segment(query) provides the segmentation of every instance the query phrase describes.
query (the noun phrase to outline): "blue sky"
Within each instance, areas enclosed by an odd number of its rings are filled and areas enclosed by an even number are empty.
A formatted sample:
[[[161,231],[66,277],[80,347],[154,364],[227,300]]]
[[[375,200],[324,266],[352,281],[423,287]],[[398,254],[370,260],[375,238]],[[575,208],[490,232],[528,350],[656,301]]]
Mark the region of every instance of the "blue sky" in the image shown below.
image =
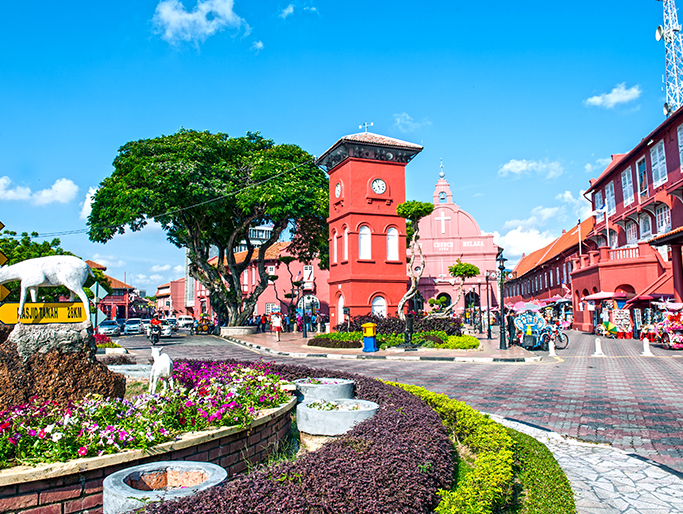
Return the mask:
[[[3,4],[0,34],[0,219],[8,229],[46,234],[84,229],[88,193],[110,174],[118,148],[128,141],[173,133],[181,127],[239,135],[255,130],[278,142],[294,143],[318,156],[343,135],[355,133],[362,122],[374,122],[373,132],[423,144],[424,150],[407,168],[407,198],[430,201],[442,159],[457,204],[475,216],[484,231],[495,233],[512,261],[548,242],[588,213],[580,194],[614,154],[627,151],[662,121],[664,46],[654,38],[655,27],[662,23],[662,3],[652,0],[545,2],[470,2],[344,1],[120,0],[116,2],[56,2],[28,1]],[[182,276],[183,252],[166,242],[163,232],[152,227],[137,234],[125,234],[104,245],[89,243],[85,234],[61,235],[62,247],[110,266],[108,273],[152,294],[157,285]]]

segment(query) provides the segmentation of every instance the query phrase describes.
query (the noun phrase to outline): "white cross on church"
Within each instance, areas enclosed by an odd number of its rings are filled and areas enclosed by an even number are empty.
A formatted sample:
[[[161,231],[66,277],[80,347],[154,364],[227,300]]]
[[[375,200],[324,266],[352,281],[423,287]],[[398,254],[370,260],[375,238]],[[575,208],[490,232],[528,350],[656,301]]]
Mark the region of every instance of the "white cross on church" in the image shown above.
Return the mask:
[[[444,234],[446,233],[445,226],[445,222],[451,220],[451,218],[445,216],[445,211],[441,211],[441,217],[438,217],[434,219],[437,221],[441,221],[441,233]]]

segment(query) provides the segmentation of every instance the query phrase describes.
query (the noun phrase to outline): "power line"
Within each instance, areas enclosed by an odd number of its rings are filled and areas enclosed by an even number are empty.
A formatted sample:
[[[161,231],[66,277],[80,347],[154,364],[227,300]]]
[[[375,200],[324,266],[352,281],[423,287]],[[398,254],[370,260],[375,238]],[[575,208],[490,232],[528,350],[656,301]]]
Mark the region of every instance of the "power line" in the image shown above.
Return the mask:
[[[150,219],[166,216],[182,212],[204,205],[216,202],[238,194],[249,189],[263,184],[310,163],[316,164],[316,159],[313,158],[281,172],[273,176],[251,184],[243,188],[212,199],[201,202],[195,204],[148,217]],[[41,234],[39,232],[39,237],[45,238],[86,233],[90,230],[88,228],[74,230]],[[103,228],[117,228],[119,225],[110,225]],[[10,236],[5,234],[5,237],[14,237],[18,238],[22,235]]]

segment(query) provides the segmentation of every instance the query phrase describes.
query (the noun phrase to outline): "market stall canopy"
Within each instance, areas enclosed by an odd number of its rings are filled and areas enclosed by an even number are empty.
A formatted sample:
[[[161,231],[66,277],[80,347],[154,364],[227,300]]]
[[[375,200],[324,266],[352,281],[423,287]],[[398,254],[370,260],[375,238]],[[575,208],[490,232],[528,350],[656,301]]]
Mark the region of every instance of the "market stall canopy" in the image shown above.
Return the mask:
[[[515,312],[520,312],[529,311],[536,312],[541,310],[541,306],[535,303],[529,302],[522,302],[518,302],[512,307]]]
[[[604,292],[600,291],[600,292],[589,295],[582,298],[582,301],[598,301],[614,299],[629,299],[636,295],[632,293],[616,292]]]
[[[679,311],[683,309],[683,303],[679,303],[667,301],[665,302],[652,302],[654,303],[652,304],[661,309],[664,309],[668,311]]]

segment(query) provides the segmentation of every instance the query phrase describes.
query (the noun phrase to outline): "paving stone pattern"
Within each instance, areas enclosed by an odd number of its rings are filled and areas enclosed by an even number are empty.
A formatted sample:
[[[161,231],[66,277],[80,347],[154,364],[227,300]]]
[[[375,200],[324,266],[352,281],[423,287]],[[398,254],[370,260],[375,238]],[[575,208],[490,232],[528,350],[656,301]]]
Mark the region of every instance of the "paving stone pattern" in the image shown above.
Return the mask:
[[[657,491],[658,487],[669,487],[669,479],[681,480],[683,468],[683,353],[652,346],[653,357],[641,357],[642,344],[636,341],[606,339],[602,345],[606,357],[592,357],[595,336],[570,331],[570,343],[567,349],[558,352],[558,358],[551,358],[544,354],[540,362],[512,363],[476,363],[415,361],[326,359],[281,357],[261,353],[213,337],[195,338],[177,338],[165,344],[167,353],[173,358],[208,359],[238,358],[251,360],[261,358],[266,360],[346,370],[380,378],[415,384],[466,402],[480,411],[546,428],[562,435],[593,443],[606,443],[624,451],[613,458],[600,453],[600,446],[568,452],[563,456],[563,467],[576,456],[578,472],[588,468],[584,465],[586,460],[617,469],[642,461],[629,454],[651,461],[659,467],[651,466],[645,471],[634,470],[638,485],[652,490],[654,497],[674,495],[669,490]],[[635,478],[631,476],[624,483],[610,482],[617,492],[613,510],[593,510],[604,504],[603,492],[591,490],[581,498],[581,512],[626,512],[630,513],[683,512],[645,502],[627,497],[628,487]],[[121,343],[137,353],[148,355],[149,343],[143,338],[122,338]],[[585,482],[597,482],[599,466],[595,476],[586,471]],[[263,336],[263,344],[274,347],[267,334]],[[662,479],[647,474],[662,473]]]

